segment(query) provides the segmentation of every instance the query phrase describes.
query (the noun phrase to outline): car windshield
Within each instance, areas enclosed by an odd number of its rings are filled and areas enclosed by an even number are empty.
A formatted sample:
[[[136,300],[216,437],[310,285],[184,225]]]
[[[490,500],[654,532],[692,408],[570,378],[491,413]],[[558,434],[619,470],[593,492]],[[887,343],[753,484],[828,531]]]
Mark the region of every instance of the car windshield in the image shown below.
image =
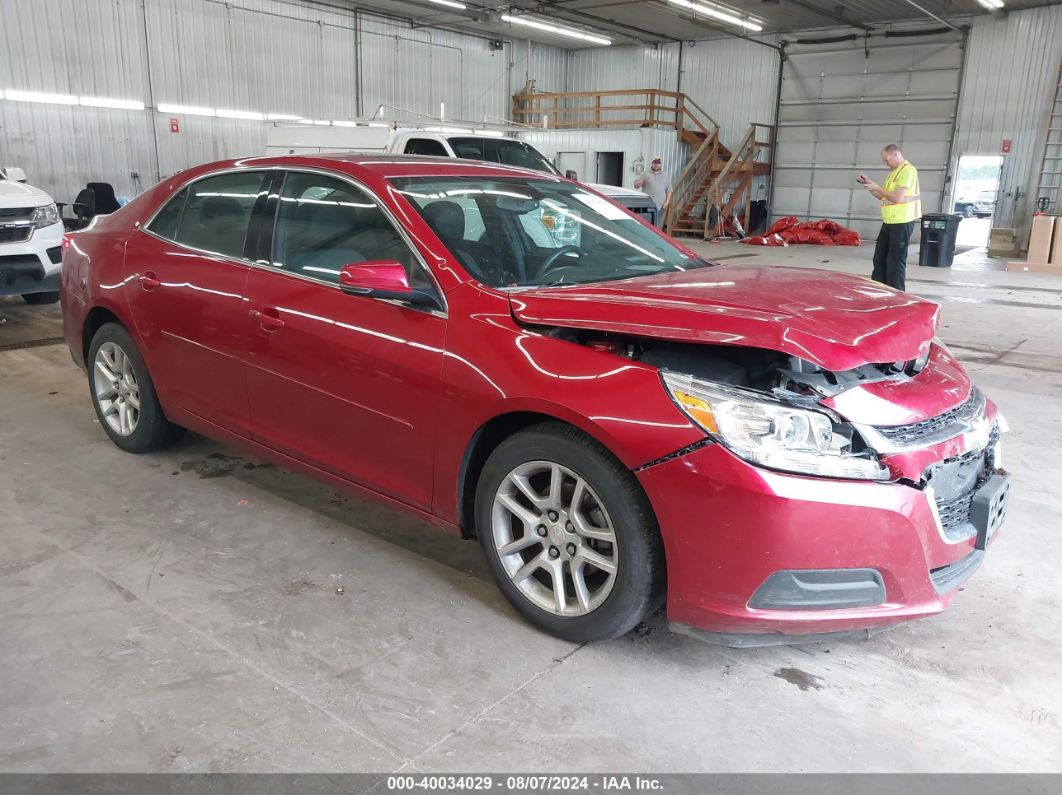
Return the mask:
[[[484,137],[452,137],[448,140],[458,158],[482,160],[520,167],[551,174],[559,174],[554,166],[538,151],[524,142],[512,139],[503,139]]]
[[[701,267],[711,263],[686,253],[609,201],[570,182],[516,178],[488,180],[471,177],[412,177],[391,179],[392,184],[416,207],[422,217],[471,275],[491,287],[510,288],[600,282]]]

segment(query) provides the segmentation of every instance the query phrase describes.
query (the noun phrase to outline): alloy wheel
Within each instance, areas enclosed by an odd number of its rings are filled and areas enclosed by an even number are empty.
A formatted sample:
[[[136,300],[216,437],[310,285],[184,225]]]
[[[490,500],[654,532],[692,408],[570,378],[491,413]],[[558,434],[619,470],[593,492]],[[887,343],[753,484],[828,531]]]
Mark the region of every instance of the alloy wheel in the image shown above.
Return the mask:
[[[93,385],[101,415],[113,432],[123,436],[128,436],[134,433],[138,425],[140,414],[140,391],[130,358],[120,346],[109,341],[102,344],[96,354],[93,366]]]
[[[585,479],[570,469],[552,461],[532,461],[514,467],[500,484],[494,498],[491,528],[494,546],[505,573],[526,598],[538,607],[558,617],[577,617],[592,612],[606,600],[615,583],[619,560],[615,529],[604,505]]]

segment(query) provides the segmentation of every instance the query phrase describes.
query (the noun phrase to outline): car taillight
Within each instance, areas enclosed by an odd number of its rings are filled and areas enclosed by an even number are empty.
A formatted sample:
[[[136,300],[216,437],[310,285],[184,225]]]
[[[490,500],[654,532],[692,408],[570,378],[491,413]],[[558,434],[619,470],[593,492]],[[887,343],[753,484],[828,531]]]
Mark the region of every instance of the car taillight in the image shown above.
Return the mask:
[[[61,248],[64,252],[68,248],[71,242],[70,234],[63,234],[61,241]]]

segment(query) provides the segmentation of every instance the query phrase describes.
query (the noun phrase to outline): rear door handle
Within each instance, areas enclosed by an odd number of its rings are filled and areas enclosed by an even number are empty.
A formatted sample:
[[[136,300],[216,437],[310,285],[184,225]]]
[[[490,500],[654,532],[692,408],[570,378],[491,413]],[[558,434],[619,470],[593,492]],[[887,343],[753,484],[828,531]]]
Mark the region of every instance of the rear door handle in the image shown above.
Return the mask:
[[[161,283],[155,272],[148,270],[138,277],[142,287],[145,291],[150,291],[160,286]]]
[[[285,321],[279,317],[279,313],[276,308],[268,307],[260,311],[258,310],[250,310],[250,314],[253,319],[257,320],[262,329],[268,331],[275,331],[285,327]]]

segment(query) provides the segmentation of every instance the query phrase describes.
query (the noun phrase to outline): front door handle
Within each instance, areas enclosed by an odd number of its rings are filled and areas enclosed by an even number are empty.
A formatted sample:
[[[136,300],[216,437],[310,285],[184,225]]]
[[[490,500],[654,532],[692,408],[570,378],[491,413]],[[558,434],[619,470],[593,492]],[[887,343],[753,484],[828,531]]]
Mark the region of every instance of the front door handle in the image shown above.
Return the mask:
[[[139,276],[139,280],[143,289],[146,291],[150,291],[160,286],[161,282],[158,278],[156,273],[150,270],[146,270],[143,274]]]
[[[253,319],[257,320],[262,329],[268,331],[275,331],[285,327],[285,321],[279,317],[279,313],[277,309],[270,307],[260,310],[250,310],[250,314]]]

